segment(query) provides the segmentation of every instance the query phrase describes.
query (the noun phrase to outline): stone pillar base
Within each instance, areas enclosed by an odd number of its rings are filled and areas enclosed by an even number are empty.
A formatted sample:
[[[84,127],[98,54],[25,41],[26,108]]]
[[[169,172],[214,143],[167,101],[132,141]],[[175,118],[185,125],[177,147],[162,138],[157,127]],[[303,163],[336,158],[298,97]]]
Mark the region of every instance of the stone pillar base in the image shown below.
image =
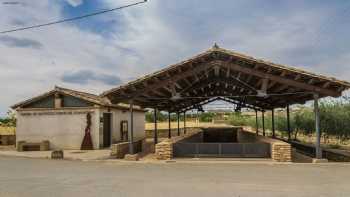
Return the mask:
[[[173,142],[170,140],[166,140],[157,144],[156,145],[155,149],[156,159],[159,160],[169,160],[173,158]]]
[[[124,158],[125,160],[130,161],[138,161],[139,159],[139,155],[137,154],[126,154]]]
[[[312,163],[328,163],[328,159],[323,158],[321,159],[313,158],[312,161]]]
[[[272,142],[271,146],[271,157],[274,161],[281,162],[291,162],[292,160],[292,148],[290,144],[283,142]]]

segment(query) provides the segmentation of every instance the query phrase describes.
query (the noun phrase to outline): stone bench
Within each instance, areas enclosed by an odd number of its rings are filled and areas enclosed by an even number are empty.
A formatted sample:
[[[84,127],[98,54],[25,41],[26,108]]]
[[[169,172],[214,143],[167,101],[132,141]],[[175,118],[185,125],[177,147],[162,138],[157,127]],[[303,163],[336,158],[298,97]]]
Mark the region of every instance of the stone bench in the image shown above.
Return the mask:
[[[63,150],[55,150],[51,152],[51,159],[63,159],[64,158],[64,154]]]
[[[17,144],[17,149],[19,152],[28,151],[48,151],[49,149],[49,141],[45,140],[46,141],[38,142],[33,142],[19,141]]]

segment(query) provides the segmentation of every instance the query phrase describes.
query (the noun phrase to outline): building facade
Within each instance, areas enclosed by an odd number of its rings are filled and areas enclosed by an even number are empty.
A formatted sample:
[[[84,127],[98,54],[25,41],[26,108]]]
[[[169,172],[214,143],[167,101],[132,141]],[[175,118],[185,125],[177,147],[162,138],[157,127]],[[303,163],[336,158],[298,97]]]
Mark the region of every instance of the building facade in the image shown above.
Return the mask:
[[[24,141],[30,143],[39,143],[43,141],[49,141],[50,149],[81,149],[82,143],[87,127],[89,127],[93,149],[97,149],[108,148],[112,144],[129,140],[128,132],[130,128],[130,115],[129,106],[125,104],[111,104],[107,99],[91,94],[58,87],[55,87],[55,89],[37,97],[24,101],[11,107],[16,110],[17,116],[16,143]],[[135,106],[133,111],[134,127],[134,134],[133,139],[135,141],[145,138],[144,128],[145,122],[144,110]],[[89,125],[86,123],[90,121]]]

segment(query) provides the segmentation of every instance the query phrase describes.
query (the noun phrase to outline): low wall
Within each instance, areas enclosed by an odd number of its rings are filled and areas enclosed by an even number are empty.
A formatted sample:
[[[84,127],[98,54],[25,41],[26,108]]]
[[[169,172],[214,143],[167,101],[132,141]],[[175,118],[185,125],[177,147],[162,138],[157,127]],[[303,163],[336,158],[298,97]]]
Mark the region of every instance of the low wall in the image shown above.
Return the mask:
[[[267,137],[262,136],[258,136],[258,141],[266,142],[271,144],[271,157],[274,161],[281,162],[291,162],[292,160],[292,146],[289,144],[285,142]]]
[[[237,135],[238,137],[238,141],[244,143],[258,142],[262,142],[269,143],[271,146],[271,157],[274,161],[281,162],[291,162],[292,160],[292,149],[291,145],[283,141],[263,136],[258,136],[254,133],[246,131],[240,130]]]
[[[253,133],[245,131],[239,128],[237,130],[237,141],[240,143],[247,143],[262,142],[270,144],[271,150],[271,157],[274,161],[281,162],[292,162],[292,152],[291,145],[285,142],[279,140],[266,137],[262,136],[257,136]],[[186,141],[190,142],[191,141],[203,137],[199,134],[203,131],[199,130],[197,132],[193,132],[189,134],[181,136],[174,137],[170,139],[167,139],[161,142],[156,145],[156,158],[159,160],[168,160],[173,158],[173,144],[179,141]]]
[[[182,139],[176,142],[192,143],[198,142],[202,142],[203,140],[203,132],[199,132],[197,133],[192,135],[186,138]]]
[[[16,136],[14,135],[0,135],[0,145],[15,145],[16,141]]]
[[[158,138],[168,138],[168,129],[158,129]],[[193,127],[190,127],[186,128],[186,133],[190,133],[197,132],[202,129],[201,128]],[[153,138],[154,136],[154,130],[145,130],[146,136],[146,138]],[[177,128],[175,129],[171,129],[171,136],[173,137],[177,136],[178,133]],[[183,128],[180,128],[180,135],[183,135],[184,133],[184,132]]]
[[[342,151],[340,150],[331,150],[322,148],[322,155],[325,159],[326,158],[331,161],[340,162],[350,162],[350,154]],[[289,142],[293,147],[297,149],[297,151],[309,156],[315,158],[315,147],[314,145],[306,144],[294,141],[289,141]]]
[[[200,132],[202,131],[199,129],[196,130],[198,131],[193,131],[185,135],[173,137],[171,139],[167,139],[157,144],[156,143],[155,150],[156,159],[161,160],[169,160],[173,158],[173,144],[181,140],[183,140],[189,138],[190,138]]]
[[[117,159],[121,159],[125,157],[125,155],[129,153],[129,142],[120,142],[122,143],[112,144],[111,147],[111,156],[117,158]],[[136,140],[133,144],[133,146],[135,153],[143,152],[142,151],[144,146],[145,140],[146,139],[138,139],[140,140]]]
[[[257,141],[257,136],[254,134],[250,132],[244,131],[242,130],[244,129],[241,129],[237,131],[237,141],[240,143],[253,143]]]

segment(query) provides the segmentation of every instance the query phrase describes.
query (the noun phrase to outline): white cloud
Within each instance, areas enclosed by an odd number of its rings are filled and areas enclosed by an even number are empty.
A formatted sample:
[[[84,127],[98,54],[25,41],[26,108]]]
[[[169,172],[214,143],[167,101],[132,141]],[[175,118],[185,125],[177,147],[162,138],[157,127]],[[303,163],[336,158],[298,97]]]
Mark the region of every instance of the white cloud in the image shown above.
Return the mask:
[[[75,7],[81,5],[83,2],[83,0],[66,0],[71,6]]]
[[[108,36],[83,30],[69,23],[47,27],[40,29],[18,32],[7,35],[16,38],[11,40],[11,46],[0,43],[0,69],[0,84],[0,92],[5,93],[0,98],[0,116],[4,114],[9,106],[17,102],[51,89],[56,85],[59,85],[91,92],[98,93],[113,87],[100,80],[88,80],[81,84],[77,83],[69,83],[62,81],[62,76],[68,73],[74,73],[87,70],[101,76],[106,74],[120,78],[125,81],[155,71],[164,66],[180,61],[207,49],[216,41],[223,47],[281,63],[307,63],[307,58],[310,54],[296,54],[301,51],[310,49],[310,42],[323,24],[324,19],[328,17],[328,13],[324,10],[311,9],[302,9],[298,12],[270,13],[264,17],[249,19],[249,16],[243,16],[246,21],[236,23],[234,18],[229,20],[226,12],[220,12],[208,5],[208,2],[196,1],[198,5],[207,6],[200,9],[187,8],[186,1],[172,2],[168,1],[152,0],[145,4],[100,16],[105,21],[116,19],[120,22],[109,28],[112,33]],[[60,3],[47,0],[29,2],[24,6],[0,7],[0,11],[4,17],[0,17],[0,26],[4,29],[10,29],[19,24],[31,25],[63,18]],[[344,79],[350,79],[346,66],[350,56],[346,53],[328,60],[324,65],[338,66],[343,65],[341,70],[323,66],[315,59],[309,70],[337,75]],[[106,5],[113,7],[129,4],[130,0],[105,0]],[[39,48],[23,47],[12,45],[17,41],[24,41],[32,43],[40,43]],[[70,1],[71,5],[79,5],[82,1]],[[236,6],[244,6],[245,1],[235,3]],[[187,9],[176,9],[182,6]],[[241,10],[235,7],[235,11]]]

